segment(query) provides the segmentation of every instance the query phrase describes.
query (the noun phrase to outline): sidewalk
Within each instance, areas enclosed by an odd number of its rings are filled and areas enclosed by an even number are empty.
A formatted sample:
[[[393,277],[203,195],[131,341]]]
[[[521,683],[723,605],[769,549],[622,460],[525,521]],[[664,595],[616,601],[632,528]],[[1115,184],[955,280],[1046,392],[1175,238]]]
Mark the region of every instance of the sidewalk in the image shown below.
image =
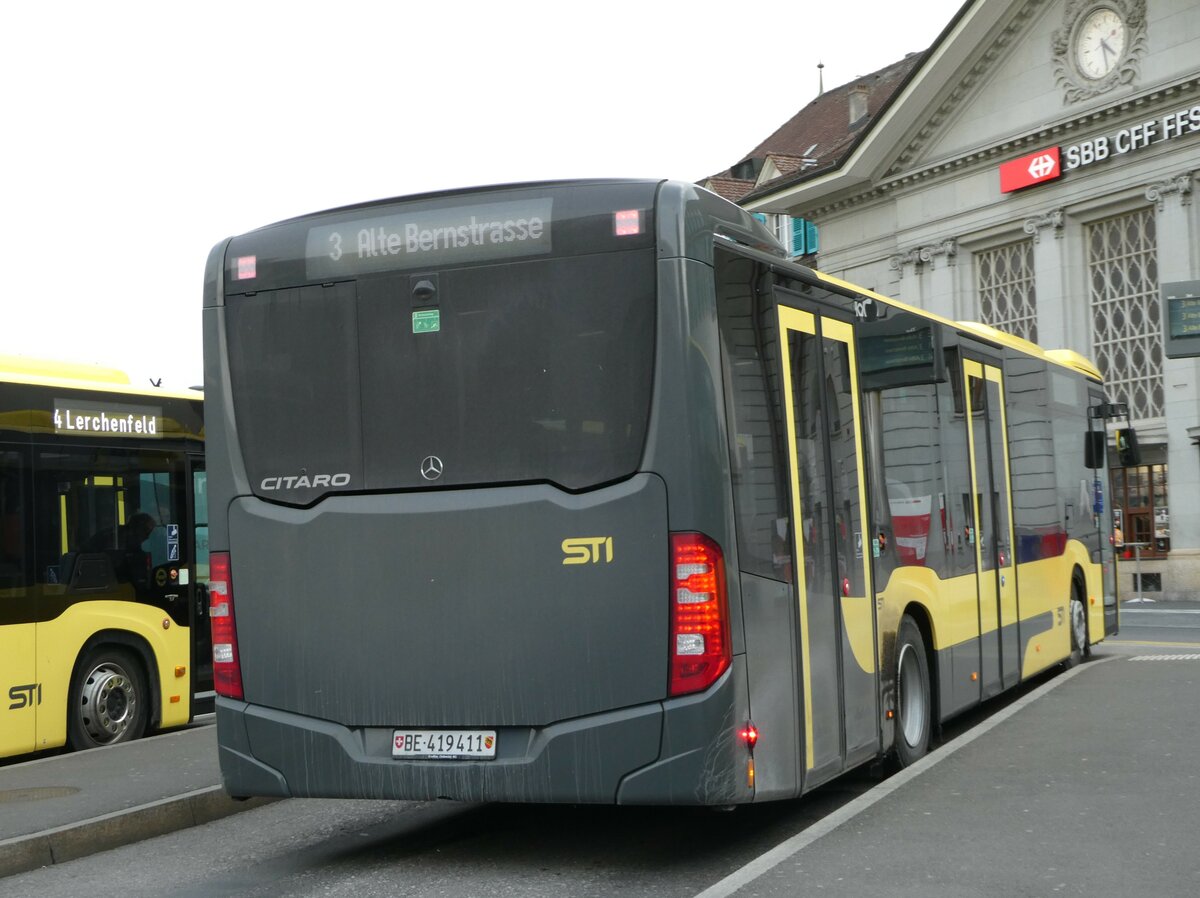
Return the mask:
[[[220,784],[215,726],[204,725],[121,745],[77,753],[63,754],[0,767],[0,877],[70,860],[212,820],[265,803],[262,799],[237,803],[228,797]]]
[[[704,891],[699,898],[792,898],[801,883],[805,893],[838,896],[888,895],[897,898],[959,898],[966,895],[1196,896],[1200,861],[1196,851],[1196,785],[1200,780],[1200,718],[1195,714],[1200,652],[1151,648],[1131,652],[1133,645],[1116,642],[1096,647],[1094,661],[1050,679],[979,725]]]

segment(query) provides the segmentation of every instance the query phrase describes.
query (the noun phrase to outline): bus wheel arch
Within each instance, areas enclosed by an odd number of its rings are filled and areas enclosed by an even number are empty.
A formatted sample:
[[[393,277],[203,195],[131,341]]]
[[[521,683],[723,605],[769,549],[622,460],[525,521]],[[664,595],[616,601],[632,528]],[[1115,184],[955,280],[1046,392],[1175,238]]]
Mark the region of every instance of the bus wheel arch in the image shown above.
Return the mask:
[[[909,605],[902,616],[896,634],[894,669],[895,725],[893,743],[893,755],[902,768],[912,765],[929,751],[937,725],[938,715],[936,660],[931,652],[933,643],[930,619],[921,605]]]
[[[68,687],[67,722],[67,741],[70,748],[77,750],[130,741],[139,738],[161,719],[159,693],[152,650],[139,636],[122,631],[104,631],[95,635],[79,650]],[[98,716],[93,716],[91,710],[101,706],[104,711]]]

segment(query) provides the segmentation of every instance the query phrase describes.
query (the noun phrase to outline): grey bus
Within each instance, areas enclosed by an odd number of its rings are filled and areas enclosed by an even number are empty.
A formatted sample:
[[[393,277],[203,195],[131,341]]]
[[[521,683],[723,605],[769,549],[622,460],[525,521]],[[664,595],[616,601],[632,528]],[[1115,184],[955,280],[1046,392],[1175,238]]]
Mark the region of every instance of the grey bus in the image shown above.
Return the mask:
[[[1072,352],[1043,350],[989,328],[941,319],[795,264],[753,216],[698,187],[670,180],[532,183],[429,194],[342,208],[282,222],[219,243],[209,256],[203,296],[214,669],[221,771],[230,794],[542,802],[724,805],[798,796],[850,768],[888,754],[907,764],[925,754],[940,722],[1053,665],[1077,660],[1117,625],[1110,514],[1105,508],[1108,402],[1096,367]]]

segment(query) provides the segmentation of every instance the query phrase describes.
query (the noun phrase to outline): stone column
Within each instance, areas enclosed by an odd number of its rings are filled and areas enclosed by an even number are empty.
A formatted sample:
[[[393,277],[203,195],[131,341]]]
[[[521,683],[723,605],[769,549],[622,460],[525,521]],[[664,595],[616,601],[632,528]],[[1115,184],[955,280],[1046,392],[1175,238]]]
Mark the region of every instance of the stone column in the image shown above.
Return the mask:
[[[1065,261],[1064,256],[1063,228],[1065,217],[1062,209],[1057,209],[1025,220],[1022,230],[1033,239],[1033,261],[1036,291],[1038,334],[1037,343],[1046,348],[1075,348],[1081,341],[1071,339],[1080,323],[1074,319],[1077,305],[1069,303],[1066,294],[1064,276]],[[1053,235],[1053,239],[1042,238],[1048,232]],[[1082,322],[1086,327],[1086,316]]]
[[[1168,439],[1168,499],[1171,545],[1170,564],[1164,576],[1164,597],[1194,597],[1200,586],[1200,503],[1194,500],[1200,493],[1200,449],[1193,437],[1200,432],[1200,359],[1163,359],[1164,409]],[[1157,260],[1161,283],[1200,279],[1200,273],[1191,268],[1192,247],[1200,236],[1193,232],[1189,215],[1193,176],[1189,172],[1146,186],[1145,197],[1156,205]]]
[[[953,237],[943,241],[910,249],[889,257],[889,266],[896,274],[893,284],[894,296],[909,304],[951,319],[957,318],[954,301],[953,267],[958,245]]]
[[[923,270],[928,272],[928,288],[927,307],[930,311],[951,319],[956,317],[954,286],[954,269],[957,252],[957,244],[955,238],[949,238],[938,243],[920,247],[919,256]]]

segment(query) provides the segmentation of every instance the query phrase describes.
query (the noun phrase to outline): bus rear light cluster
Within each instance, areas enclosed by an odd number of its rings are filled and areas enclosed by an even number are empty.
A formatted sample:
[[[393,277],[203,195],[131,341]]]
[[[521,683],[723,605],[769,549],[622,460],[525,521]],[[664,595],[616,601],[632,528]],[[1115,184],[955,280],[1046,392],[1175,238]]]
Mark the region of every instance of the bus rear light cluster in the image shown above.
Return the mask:
[[[708,537],[698,533],[677,533],[671,535],[672,579],[670,623],[670,670],[669,695],[676,696],[701,691],[709,687],[729,667],[731,656],[724,559],[721,548]]]
[[[244,697],[237,642],[232,590],[230,557],[227,552],[213,552],[210,557],[210,604],[209,613],[212,637],[214,687],[218,695],[240,700]]]

